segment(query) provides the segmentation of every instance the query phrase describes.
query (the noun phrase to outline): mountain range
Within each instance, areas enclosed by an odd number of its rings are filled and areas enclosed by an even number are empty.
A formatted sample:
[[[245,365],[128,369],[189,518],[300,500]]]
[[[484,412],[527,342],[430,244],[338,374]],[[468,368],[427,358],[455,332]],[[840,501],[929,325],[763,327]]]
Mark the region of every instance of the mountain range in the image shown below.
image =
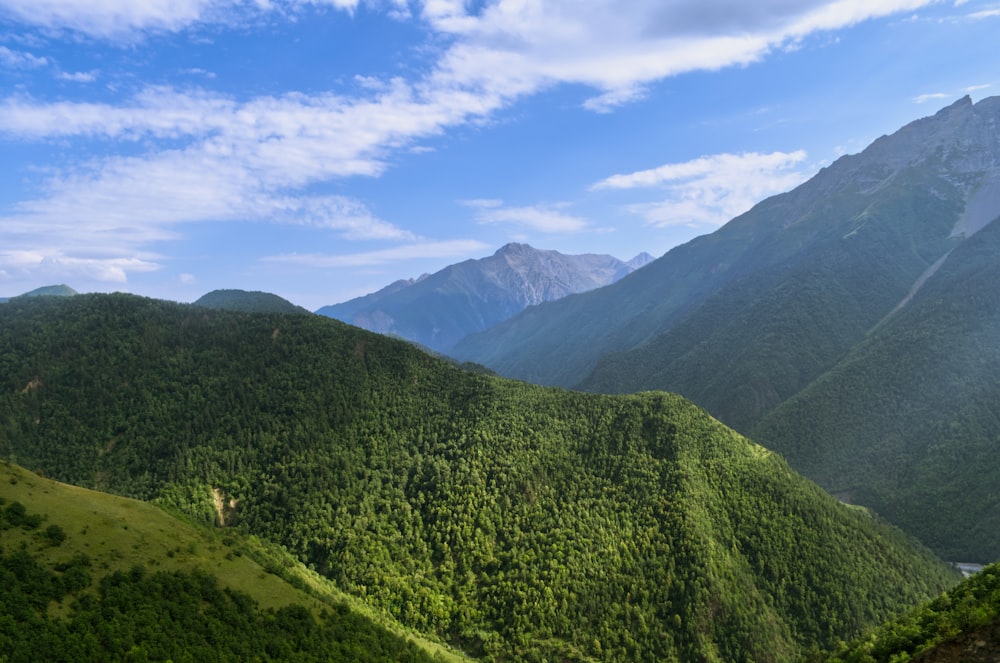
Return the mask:
[[[464,371],[403,342],[314,315],[219,310],[118,294],[17,299],[0,308],[0,456],[64,482],[156,502],[207,526],[214,522],[278,544],[341,590],[420,633],[484,660],[591,660],[788,661],[846,639],[955,584],[958,575],[923,547],[864,508],[846,506],[791,470],[779,456],[754,444],[679,396],[664,393],[606,396],[551,389]]]
[[[518,313],[528,307],[613,283],[654,259],[645,252],[626,262],[608,255],[565,255],[556,251],[536,249],[526,244],[511,243],[502,247],[491,256],[451,265],[433,274],[395,282],[374,293],[339,304],[321,308],[316,312],[375,332],[399,336],[440,352],[445,352],[468,334],[481,331]]]
[[[994,272],[1000,255],[995,220],[1000,214],[1000,97],[974,103],[968,97],[879,139],[859,154],[842,157],[792,191],[765,200],[715,232],[688,242],[613,285],[535,307],[457,344],[450,353],[457,358],[481,363],[504,375],[540,383],[612,393],[662,389],[684,394],[726,423],[787,456],[791,464],[846,500],[870,505],[948,557],[987,561],[1000,558],[1000,497],[993,490],[1000,471],[991,451],[1000,434],[1000,421],[995,413],[1000,331]]]

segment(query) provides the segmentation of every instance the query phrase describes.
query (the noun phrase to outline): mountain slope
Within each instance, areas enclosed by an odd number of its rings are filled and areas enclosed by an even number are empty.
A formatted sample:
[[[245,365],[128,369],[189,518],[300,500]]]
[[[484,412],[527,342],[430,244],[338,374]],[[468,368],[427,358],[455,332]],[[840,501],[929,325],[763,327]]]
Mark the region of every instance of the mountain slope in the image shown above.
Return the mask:
[[[20,297],[53,296],[72,296],[78,294],[75,290],[64,284],[59,285],[43,286],[17,296]],[[5,303],[12,298],[4,297],[0,299],[0,303]]]
[[[960,225],[977,225],[963,216],[964,205],[980,191],[992,191],[996,183],[998,98],[973,103],[966,98],[875,142],[861,154],[843,157],[791,192],[767,199],[715,232],[675,248],[644,269],[606,288],[540,306],[461,342],[450,354],[486,365],[504,375],[537,382],[605,391],[630,391],[654,387],[681,391],[741,430],[825,371],[903,298],[920,276],[961,240],[952,232]]]
[[[950,558],[989,561],[1000,557],[994,486],[998,467],[988,451],[1000,432],[994,406],[1000,387],[994,377],[996,339],[1000,333],[991,269],[1000,254],[995,220],[1000,216],[1000,97],[973,103],[967,98],[878,140],[860,154],[842,158],[793,191],[765,201],[711,235],[694,240],[613,286],[531,310],[461,344],[453,355],[482,363],[503,374],[608,393],[664,388],[690,398],[723,421],[786,456],[793,466],[840,496],[873,507]]]
[[[4,546],[0,550],[0,618],[4,623],[0,654],[5,661],[70,660],[143,660],[143,655],[151,659],[288,660],[294,652],[297,660],[352,661],[432,661],[441,648],[424,651],[347,604],[304,568],[256,541],[227,529],[225,536],[186,523],[153,505],[54,482],[3,461],[0,465],[0,529]]]
[[[887,319],[826,374],[757,423],[752,434],[782,452],[792,464],[834,492],[854,502],[869,504],[950,559],[986,562],[1000,558],[1000,498],[993,489],[1000,481],[1000,464],[996,463],[995,448],[1000,431],[996,402],[1000,389],[1000,297],[995,286],[1000,280],[1000,225],[993,223],[955,249],[912,299]]]
[[[680,397],[663,393],[616,397],[564,392],[463,372],[408,345],[321,317],[212,311],[124,295],[13,302],[0,310],[0,454],[64,480],[162,502],[195,514],[214,514],[213,491],[228,508],[227,523],[276,541],[349,593],[389,612],[412,628],[431,633],[485,659],[791,661],[811,645],[826,647],[950,586],[955,575],[918,545],[864,510],[845,506],[791,471],[781,458],[749,442]]]
[[[1000,567],[995,564],[985,568],[950,591],[916,610],[880,626],[861,639],[839,648],[829,659],[829,663],[904,663],[911,661],[922,663],[992,663],[1000,659]]]
[[[512,243],[504,246],[492,256],[477,260],[468,260],[415,280],[398,281],[377,292],[340,304],[321,308],[317,312],[376,332],[397,335],[435,350],[445,352],[456,342],[470,333],[480,331],[514,315],[527,307],[612,283],[652,260],[648,254],[641,254],[626,263],[607,255],[564,255],[558,252],[539,250],[526,245]]]

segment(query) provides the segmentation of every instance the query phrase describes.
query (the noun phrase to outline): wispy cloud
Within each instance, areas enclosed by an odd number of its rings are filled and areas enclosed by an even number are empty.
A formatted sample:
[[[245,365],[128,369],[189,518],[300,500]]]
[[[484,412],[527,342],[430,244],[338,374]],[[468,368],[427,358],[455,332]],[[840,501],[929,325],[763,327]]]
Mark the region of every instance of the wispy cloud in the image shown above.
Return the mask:
[[[567,206],[563,204],[509,207],[503,205],[502,200],[482,199],[461,202],[475,210],[474,215],[476,222],[483,224],[505,224],[523,227],[540,232],[552,234],[579,232],[590,227],[590,222],[583,218],[564,213],[561,209]]]
[[[986,83],[967,86],[956,92],[951,93],[945,92],[938,92],[922,94],[913,98],[914,103],[921,104],[931,101],[937,101],[953,99],[960,94],[969,94],[993,87],[991,83]]]
[[[417,259],[431,259],[464,257],[478,255],[490,248],[485,243],[475,240],[429,241],[424,240],[375,251],[342,254],[284,254],[265,257],[261,260],[265,262],[290,264],[315,268],[368,267]]]
[[[105,0],[96,3],[88,0],[1,0],[0,5],[0,15],[6,14],[23,23],[53,30],[70,30],[101,38],[120,38],[133,36],[140,31],[176,31],[205,18],[210,13],[232,8],[241,3],[237,0],[144,0],[140,3],[133,0]]]
[[[777,152],[768,154],[750,153],[709,155],[686,162],[666,164],[656,168],[611,176],[592,185],[591,190],[617,190],[652,189],[663,192],[663,198],[652,202],[633,203],[627,206],[628,210],[641,216],[652,225],[663,226],[680,224],[717,226],[742,213],[764,198],[790,189],[804,181],[809,175],[799,168],[806,157],[804,150],[789,153]]]
[[[927,93],[919,95],[912,100],[919,105],[930,101],[935,101],[943,99],[947,99],[953,96],[946,93],[938,92],[934,93]]]
[[[994,84],[987,83],[985,84],[981,84],[973,85],[965,87],[963,91],[970,94],[974,92],[980,91],[986,89],[992,88]]]
[[[48,58],[36,56],[28,52],[13,50],[4,46],[0,46],[0,67],[11,69],[29,69],[46,66],[49,64]]]
[[[812,34],[927,5],[933,0],[768,0],[749,4],[735,0],[592,0],[583,11],[576,0],[495,0],[484,4],[453,0],[391,0],[368,7],[427,27],[429,40],[441,45],[439,58],[415,78],[376,79],[352,96],[331,93],[303,94],[295,92],[240,100],[210,90],[151,87],[112,103],[52,101],[22,96],[0,98],[0,135],[10,141],[78,141],[89,149],[99,144],[106,156],[66,164],[38,189],[37,196],[0,211],[0,244],[13,250],[47,248],[47,256],[115,261],[149,252],[151,244],[177,237],[179,224],[232,219],[306,224],[330,229],[344,238],[413,241],[412,233],[372,214],[360,200],[307,193],[312,186],[353,177],[378,177],[401,150],[420,150],[420,142],[459,126],[487,119],[520,98],[559,84],[580,84],[594,92],[585,106],[604,113],[642,97],[649,85],[678,74],[751,63]],[[355,13],[361,0],[9,0],[0,0],[0,17],[50,31],[72,31],[99,39],[134,43],[154,33],[183,31],[201,23],[236,24],[250,14],[293,18],[310,6]],[[748,183],[727,182],[709,173],[665,183],[671,199],[641,213],[658,224],[680,216],[717,219],[773,185],[794,179],[791,174],[751,172]],[[556,205],[510,206],[478,207],[474,219],[485,224],[509,224],[548,233],[580,232],[591,224]],[[0,65],[25,67],[49,64],[46,59],[0,46]],[[134,269],[157,263],[145,254]],[[84,83],[89,73],[65,75]],[[114,263],[127,274],[129,263]]]
[[[559,83],[578,83],[596,89],[599,93],[585,103],[591,109],[605,111],[643,96],[644,87],[665,78],[687,72],[748,64],[817,32],[834,30],[870,19],[927,6],[933,0],[771,0],[749,3],[727,0],[682,0],[666,3],[659,0],[593,0],[583,12],[575,0],[523,1],[499,0],[474,12],[467,3],[456,0],[425,1],[422,15],[440,32],[452,35],[458,40],[441,61],[440,74],[507,94]]]
[[[979,20],[1000,17],[1000,8],[992,8],[970,13],[967,17],[975,20]]]
[[[91,71],[89,72],[61,72],[56,76],[61,80],[82,83],[87,83],[94,82],[97,78],[97,71]]]
[[[64,255],[61,251],[29,250],[0,250],[0,272],[9,277],[18,278],[42,271],[51,279],[75,280],[79,279],[121,283],[127,282],[127,272],[150,272],[160,268],[156,262],[137,257],[102,258],[90,258]]]

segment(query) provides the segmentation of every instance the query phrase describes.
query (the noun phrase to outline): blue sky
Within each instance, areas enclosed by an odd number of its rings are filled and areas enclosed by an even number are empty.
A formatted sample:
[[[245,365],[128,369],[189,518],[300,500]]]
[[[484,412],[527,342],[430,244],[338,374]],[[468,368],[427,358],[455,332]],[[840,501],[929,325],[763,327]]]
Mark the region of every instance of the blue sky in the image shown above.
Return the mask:
[[[644,250],[658,256],[680,242],[711,231],[761,199],[793,187],[842,154],[858,152],[874,139],[969,94],[974,100],[1000,93],[1000,61],[994,45],[1000,30],[1000,0],[551,0],[0,0],[0,297],[63,282],[82,292],[117,290],[187,302],[217,287],[267,290],[313,310],[458,261],[486,256],[510,240],[567,253],[609,253],[625,260]]]

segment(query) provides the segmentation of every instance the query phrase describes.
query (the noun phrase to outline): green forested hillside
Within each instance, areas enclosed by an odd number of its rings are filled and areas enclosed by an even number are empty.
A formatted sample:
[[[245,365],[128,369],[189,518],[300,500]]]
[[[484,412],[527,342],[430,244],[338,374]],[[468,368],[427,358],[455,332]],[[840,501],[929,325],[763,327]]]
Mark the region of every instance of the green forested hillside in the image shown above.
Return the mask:
[[[1000,467],[996,455],[1000,418],[996,406],[1000,385],[1000,297],[996,285],[1000,280],[1000,228],[994,222],[957,248],[909,303],[891,316],[830,372],[768,416],[753,429],[753,437],[782,452],[792,464],[835,493],[856,502],[868,504],[952,560],[988,562],[1000,557]]]
[[[992,663],[1000,658],[1000,566],[993,564],[967,579],[950,591],[899,618],[891,620],[850,644],[839,647],[829,659],[829,663],[907,663],[911,661],[922,663]]]
[[[201,661],[295,660],[304,661],[443,661],[325,592],[307,584],[282,555],[227,529],[225,536],[188,524],[149,504],[57,483],[5,462],[0,463],[0,661],[131,661],[154,660]]]
[[[345,591],[391,613],[407,625],[439,637],[485,659],[787,661],[811,646],[826,647],[942,590],[954,581],[953,573],[920,547],[864,510],[842,505],[790,470],[783,460],[734,433],[682,398],[661,393],[616,397],[571,393],[467,373],[407,345],[319,317],[218,311],[121,295],[92,295],[69,299],[11,302],[0,309],[0,455],[61,480],[161,502],[209,522],[222,516],[226,523],[279,542]]]

